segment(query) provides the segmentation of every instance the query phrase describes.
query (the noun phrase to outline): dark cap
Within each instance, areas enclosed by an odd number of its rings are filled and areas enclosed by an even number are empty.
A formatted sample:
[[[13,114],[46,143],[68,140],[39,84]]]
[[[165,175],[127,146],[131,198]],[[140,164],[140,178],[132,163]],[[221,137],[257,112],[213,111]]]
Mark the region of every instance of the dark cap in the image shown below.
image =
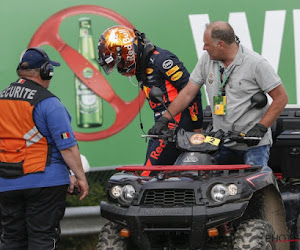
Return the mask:
[[[51,61],[48,56],[44,50],[38,47],[36,48],[30,48],[26,50],[21,59],[19,66],[20,69],[34,69],[39,68],[46,62],[47,62],[54,66],[60,66],[60,64],[59,62]],[[21,65],[26,62],[29,65]]]

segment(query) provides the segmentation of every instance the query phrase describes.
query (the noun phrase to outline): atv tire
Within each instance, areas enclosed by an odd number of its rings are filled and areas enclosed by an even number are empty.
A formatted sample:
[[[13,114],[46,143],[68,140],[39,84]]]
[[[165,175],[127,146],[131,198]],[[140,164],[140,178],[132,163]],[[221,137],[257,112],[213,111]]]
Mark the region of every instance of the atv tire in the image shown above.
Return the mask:
[[[268,223],[262,220],[258,219],[254,219],[245,221],[240,224],[235,233],[233,245],[234,245],[234,250],[240,250],[244,249],[251,250],[276,250],[276,246],[274,241],[274,232],[272,226]]]
[[[112,222],[109,222],[103,226],[98,236],[99,240],[97,245],[97,249],[100,250],[129,250],[129,240],[120,236],[120,231],[122,228],[121,226],[117,224]]]

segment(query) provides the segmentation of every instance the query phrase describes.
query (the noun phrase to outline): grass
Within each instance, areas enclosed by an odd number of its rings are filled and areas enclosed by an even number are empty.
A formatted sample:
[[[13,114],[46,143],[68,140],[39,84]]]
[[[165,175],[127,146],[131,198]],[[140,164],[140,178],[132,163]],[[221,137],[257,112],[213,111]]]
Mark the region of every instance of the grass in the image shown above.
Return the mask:
[[[88,235],[68,236],[62,236],[59,245],[59,250],[95,250],[97,249],[96,246],[98,242],[98,234],[93,234],[92,235]]]

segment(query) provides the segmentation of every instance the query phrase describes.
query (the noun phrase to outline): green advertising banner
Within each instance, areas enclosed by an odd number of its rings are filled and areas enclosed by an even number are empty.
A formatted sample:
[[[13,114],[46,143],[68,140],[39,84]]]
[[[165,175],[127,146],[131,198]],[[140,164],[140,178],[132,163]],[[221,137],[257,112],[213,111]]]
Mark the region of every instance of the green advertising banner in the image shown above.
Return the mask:
[[[141,128],[141,122],[146,133],[153,124],[153,114],[137,86],[137,79],[129,79],[120,75],[116,72],[108,76],[97,66],[97,44],[102,31],[113,25],[120,24],[136,28],[145,34],[155,45],[169,50],[177,55],[191,73],[202,52],[203,45],[202,36],[206,23],[219,20],[227,21],[232,25],[242,44],[260,53],[269,61],[280,76],[287,90],[289,97],[289,104],[300,104],[300,2],[296,0],[267,0],[263,1],[217,0],[212,1],[192,0],[183,1],[169,0],[153,0],[149,1],[139,0],[97,0],[54,0],[50,1],[30,0],[23,0],[2,1],[0,10],[1,30],[1,45],[0,90],[17,78],[15,71],[22,51],[31,46],[39,46],[45,49],[51,59],[61,62],[61,67],[55,69],[55,73],[50,85],[50,91],[57,95],[67,108],[72,116],[72,125],[79,143],[81,153],[87,157],[91,167],[137,164],[143,164],[147,145],[141,137],[144,133]],[[93,110],[93,116],[81,116],[83,109]],[[203,103],[206,106],[205,90],[202,89]],[[97,105],[91,105],[96,101]]]

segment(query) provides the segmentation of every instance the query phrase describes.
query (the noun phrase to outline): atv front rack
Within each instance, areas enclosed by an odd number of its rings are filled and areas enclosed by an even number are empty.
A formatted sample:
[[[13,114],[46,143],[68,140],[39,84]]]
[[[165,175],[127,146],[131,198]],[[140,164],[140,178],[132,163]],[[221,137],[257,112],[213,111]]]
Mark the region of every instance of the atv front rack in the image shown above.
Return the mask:
[[[164,165],[144,166],[127,166],[117,167],[116,170],[123,171],[188,171],[195,170],[199,171],[218,170],[234,170],[247,169],[251,167],[251,165],[243,164],[239,164],[235,165]]]

